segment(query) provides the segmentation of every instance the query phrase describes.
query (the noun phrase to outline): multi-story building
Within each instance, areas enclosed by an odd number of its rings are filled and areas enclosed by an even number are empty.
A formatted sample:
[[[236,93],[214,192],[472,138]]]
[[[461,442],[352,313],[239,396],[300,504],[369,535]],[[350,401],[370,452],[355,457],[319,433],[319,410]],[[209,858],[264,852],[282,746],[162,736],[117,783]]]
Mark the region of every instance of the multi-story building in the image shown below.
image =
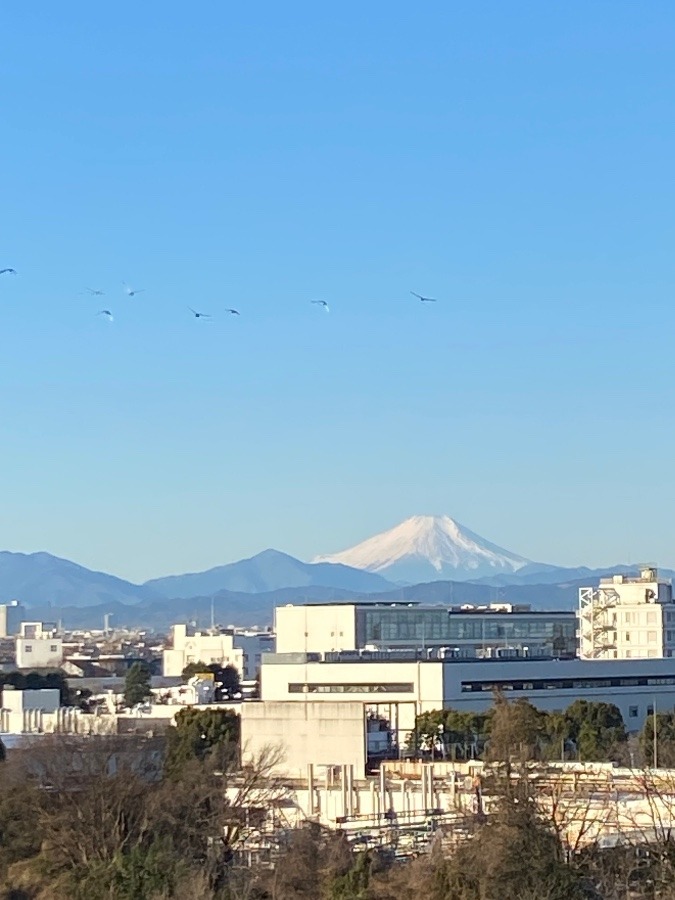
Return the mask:
[[[13,600],[5,604],[0,604],[0,638],[14,637],[19,634],[22,622],[24,621],[25,610],[18,600]]]
[[[210,629],[206,631],[198,631],[183,624],[172,626],[172,647],[163,651],[163,675],[168,676],[180,676],[184,668],[191,663],[215,664],[224,666],[231,665],[238,669],[243,679],[254,679],[259,671],[264,653],[275,650],[275,639],[273,633],[231,629]]]
[[[574,611],[533,611],[529,607],[498,604],[482,607],[456,607],[428,606],[415,603],[346,603],[278,606],[275,612],[276,649],[278,653],[376,650],[442,649],[445,655],[481,658],[519,656],[571,658],[577,653],[576,618]]]
[[[354,659],[350,653],[268,654],[262,662],[261,697],[263,702],[362,702],[366,710],[386,710],[389,718],[393,709],[401,729],[412,728],[416,714],[436,709],[451,708],[461,711],[485,711],[492,705],[495,691],[503,692],[508,699],[524,698],[545,711],[562,711],[578,699],[616,704],[620,710],[629,731],[640,730],[656,703],[658,710],[672,709],[675,702],[675,670],[670,659],[593,661],[576,659],[443,659],[422,657],[419,651],[410,651],[394,659],[381,652]]]
[[[50,624],[33,622],[22,622],[20,634],[15,640],[15,654],[17,668],[59,668],[63,661],[63,645],[62,638],[56,636],[56,628]]]
[[[670,580],[659,578],[657,568],[647,566],[636,576],[621,574],[601,578],[598,587],[582,587],[579,592],[579,622],[580,656],[585,659],[655,659],[673,656],[675,649],[675,607]]]

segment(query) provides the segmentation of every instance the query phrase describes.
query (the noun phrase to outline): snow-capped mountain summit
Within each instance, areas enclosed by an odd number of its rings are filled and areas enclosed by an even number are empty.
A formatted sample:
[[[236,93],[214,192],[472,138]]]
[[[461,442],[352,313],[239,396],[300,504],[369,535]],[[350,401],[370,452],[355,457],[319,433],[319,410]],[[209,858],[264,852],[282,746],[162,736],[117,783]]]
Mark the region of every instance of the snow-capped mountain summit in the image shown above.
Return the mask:
[[[378,573],[391,581],[402,581],[416,583],[435,580],[463,580],[480,578],[504,572],[515,572],[529,564],[529,560],[491,543],[447,516],[413,516],[388,531],[376,535],[349,549],[333,554],[317,557],[314,562],[340,563],[356,568]]]

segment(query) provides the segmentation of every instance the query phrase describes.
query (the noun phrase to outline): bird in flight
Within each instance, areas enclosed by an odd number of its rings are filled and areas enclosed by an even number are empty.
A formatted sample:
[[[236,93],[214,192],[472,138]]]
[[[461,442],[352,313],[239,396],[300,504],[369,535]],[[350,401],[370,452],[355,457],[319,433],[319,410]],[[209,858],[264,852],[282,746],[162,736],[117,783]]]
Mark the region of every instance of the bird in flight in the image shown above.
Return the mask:
[[[310,302],[313,304],[321,305],[326,313],[329,313],[330,311],[329,307],[326,301],[322,300],[311,300]]]
[[[190,307],[188,307],[195,317],[196,318],[211,318],[210,314],[206,314],[201,312],[199,312]]]
[[[15,269],[11,268],[5,268],[0,270],[0,275],[5,274],[16,275],[17,273]]]
[[[123,282],[125,293],[130,297],[132,297],[139,293],[143,292],[146,289],[134,289],[124,282]]]
[[[106,318],[109,322],[113,322],[114,320],[113,316],[110,310],[106,309],[105,309],[98,311],[97,315],[102,315],[106,317]]]
[[[92,289],[88,287],[87,286],[86,291],[90,296],[103,296],[105,292],[102,290],[96,289]]]
[[[431,298],[420,295],[412,291],[410,293],[414,296],[418,298],[421,302],[437,302],[436,298]]]
[[[238,310],[231,308],[227,308],[225,311],[233,315],[240,315],[240,313]]]

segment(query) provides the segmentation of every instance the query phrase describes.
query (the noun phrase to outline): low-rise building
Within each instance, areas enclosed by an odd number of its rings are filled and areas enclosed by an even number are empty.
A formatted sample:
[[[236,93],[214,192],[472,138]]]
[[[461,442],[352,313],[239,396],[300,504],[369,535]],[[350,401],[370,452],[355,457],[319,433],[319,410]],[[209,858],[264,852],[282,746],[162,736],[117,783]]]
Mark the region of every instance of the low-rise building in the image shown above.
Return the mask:
[[[413,727],[416,715],[436,709],[451,708],[461,711],[485,711],[492,705],[494,692],[501,691],[510,699],[525,698],[544,711],[562,711],[578,699],[611,703],[619,707],[628,731],[639,731],[656,703],[658,710],[672,709],[675,705],[675,670],[670,659],[628,660],[466,659],[432,658],[413,651],[393,659],[385,653],[365,653],[356,659],[350,654],[270,654],[264,658],[261,681],[262,701],[285,702],[312,701],[347,702],[359,701],[371,712],[385,710],[388,717],[394,710],[400,731]]]
[[[217,628],[200,631],[183,624],[176,624],[171,629],[171,647],[163,650],[163,675],[168,676],[179,676],[187,665],[200,662],[207,665],[216,664],[222,666],[231,665],[238,669],[241,677],[245,679],[254,679],[259,672],[264,654],[275,649],[274,635],[268,632]]]
[[[63,649],[61,637],[56,636],[55,627],[50,624],[31,622],[23,622],[21,626],[20,634],[15,641],[16,666],[20,669],[29,668],[59,668],[63,661]]]

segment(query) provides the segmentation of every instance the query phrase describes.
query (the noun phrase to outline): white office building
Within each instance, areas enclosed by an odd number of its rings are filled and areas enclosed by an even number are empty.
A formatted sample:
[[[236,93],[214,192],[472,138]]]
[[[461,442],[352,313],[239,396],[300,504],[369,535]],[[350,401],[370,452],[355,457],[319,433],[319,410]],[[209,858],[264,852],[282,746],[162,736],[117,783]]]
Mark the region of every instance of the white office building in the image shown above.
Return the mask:
[[[579,636],[580,656],[584,659],[606,660],[615,659],[659,659],[672,657],[675,650],[675,607],[670,580],[659,578],[657,568],[646,567],[636,576],[620,574],[601,579],[597,587],[582,587],[579,592]]]
[[[276,607],[275,614],[276,649],[278,653],[378,650],[438,649],[448,656],[493,658],[498,656],[571,658],[577,655],[577,625],[574,611],[534,611],[525,605],[494,604],[489,606],[469,606],[455,607],[423,605],[416,603],[317,603]]]
[[[578,699],[616,704],[629,731],[641,730],[656,701],[657,709],[670,710],[675,707],[675,665],[668,659],[623,660],[469,659],[428,659],[412,651],[407,658],[390,659],[384,654],[375,654],[355,660],[346,654],[286,654],[268,654],[263,661],[260,698],[266,702],[362,702],[367,709],[388,711],[395,707],[400,729],[411,728],[418,713],[450,707],[459,711],[485,711],[492,705],[494,691],[500,690],[511,700],[523,697],[544,711],[562,711]]]
[[[172,625],[172,647],[163,651],[163,676],[180,676],[185,667],[191,663],[215,664],[222,666],[233,665],[239,672],[241,677],[246,680],[255,678],[260,670],[264,654],[275,649],[274,635],[267,632],[258,632],[250,630],[224,629],[210,629],[206,631],[198,631],[184,624]]]

